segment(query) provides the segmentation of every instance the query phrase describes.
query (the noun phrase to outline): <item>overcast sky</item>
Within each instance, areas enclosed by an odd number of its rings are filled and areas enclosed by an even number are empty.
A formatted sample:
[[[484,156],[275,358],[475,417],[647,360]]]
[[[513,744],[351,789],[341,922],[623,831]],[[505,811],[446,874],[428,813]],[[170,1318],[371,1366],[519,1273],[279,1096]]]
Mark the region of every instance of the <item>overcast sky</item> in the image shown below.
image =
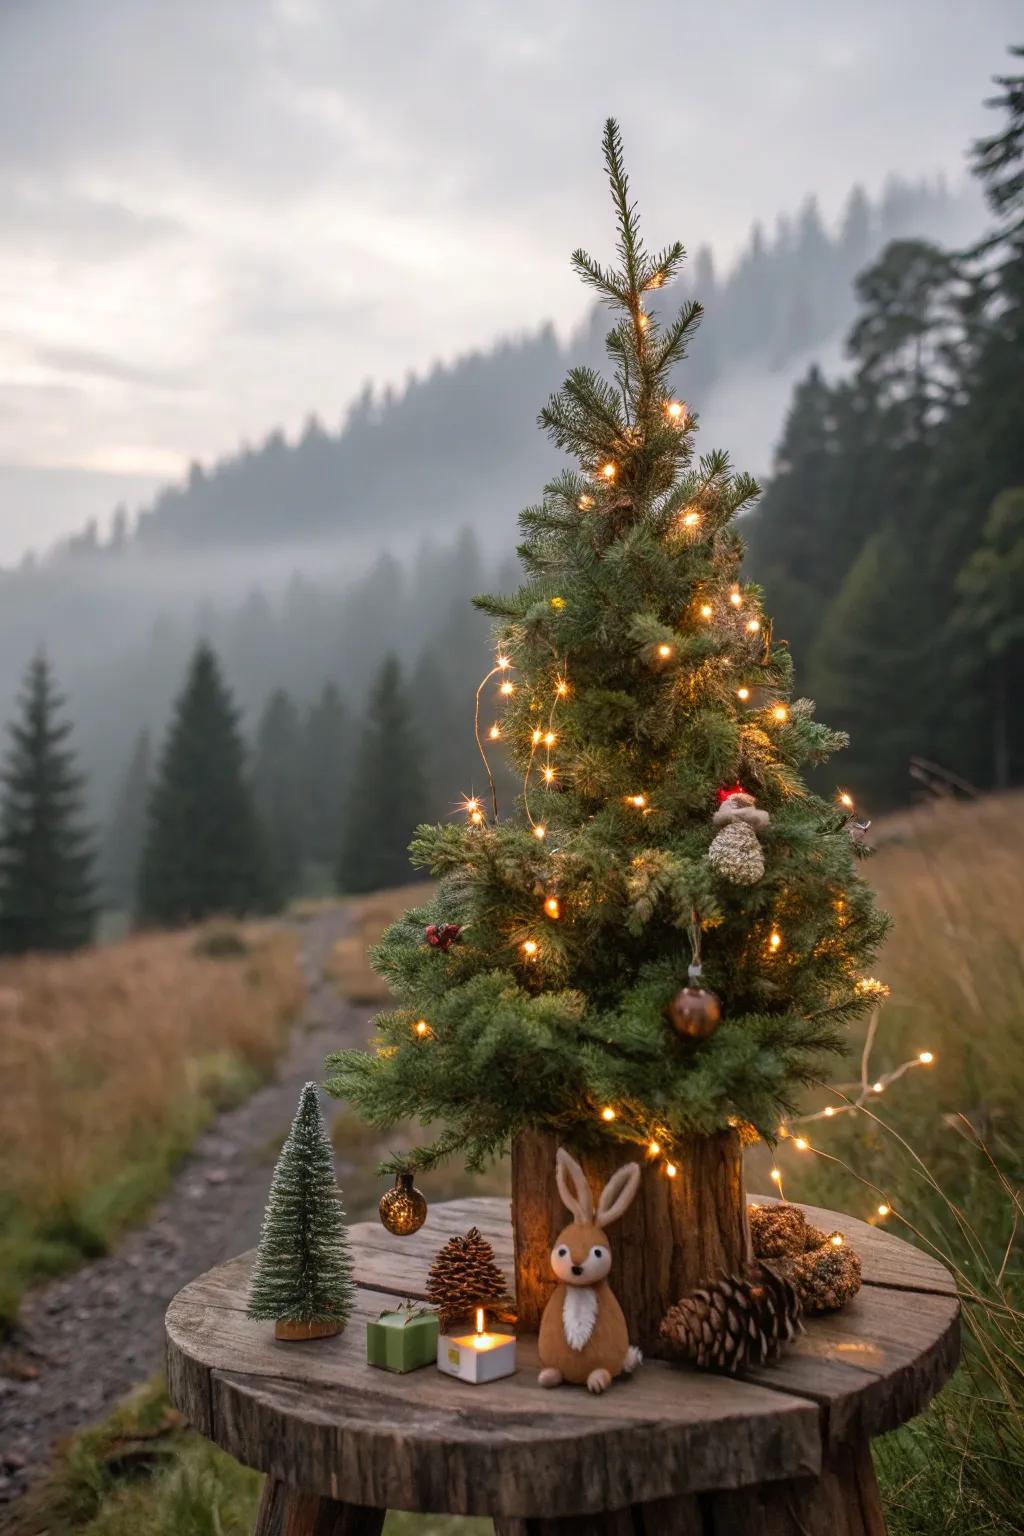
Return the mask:
[[[813,0],[628,3],[572,0],[499,4],[478,0],[0,0],[0,561],[78,522],[83,508],[129,494],[281,424],[292,432],[310,409],[333,425],[365,378],[386,381],[551,317],[566,331],[587,303],[566,262],[576,243],[609,253],[612,233],[598,150],[603,117],[617,114],[652,244],[674,238],[735,254],[755,216],[770,222],[814,191],[832,217],[856,180],[875,192],[889,173],[963,176],[965,144],[988,124],[981,102],[1020,24],[1012,0],[863,0],[845,7]]]

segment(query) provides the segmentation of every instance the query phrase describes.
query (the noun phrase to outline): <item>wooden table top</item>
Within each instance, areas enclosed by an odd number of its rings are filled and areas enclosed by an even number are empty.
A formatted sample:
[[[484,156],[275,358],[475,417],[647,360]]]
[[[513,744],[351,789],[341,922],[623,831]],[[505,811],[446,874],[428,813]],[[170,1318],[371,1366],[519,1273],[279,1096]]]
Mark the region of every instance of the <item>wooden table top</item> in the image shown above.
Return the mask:
[[[599,1397],[569,1386],[547,1391],[536,1384],[536,1338],[519,1338],[517,1375],[483,1386],[466,1385],[429,1367],[400,1376],[366,1364],[365,1322],[405,1298],[424,1299],[429,1264],[447,1237],[476,1225],[490,1241],[505,1273],[514,1273],[508,1201],[480,1197],[433,1206],[424,1227],[411,1237],[393,1238],[376,1221],[351,1227],[359,1289],[356,1311],[342,1336],[302,1344],[275,1342],[272,1326],[245,1318],[251,1253],[220,1266],[181,1289],[166,1314],[170,1397],[198,1430],[244,1463],[312,1493],[380,1508],[529,1517],[613,1509],[643,1501],[817,1474],[830,1447],[886,1432],[918,1413],[951,1375],[959,1359],[959,1306],[952,1277],[938,1262],[888,1233],[847,1216],[804,1207],[815,1226],[841,1231],[862,1257],[864,1289],[841,1313],[807,1320],[807,1331],[778,1362],[730,1379],[652,1360]]]

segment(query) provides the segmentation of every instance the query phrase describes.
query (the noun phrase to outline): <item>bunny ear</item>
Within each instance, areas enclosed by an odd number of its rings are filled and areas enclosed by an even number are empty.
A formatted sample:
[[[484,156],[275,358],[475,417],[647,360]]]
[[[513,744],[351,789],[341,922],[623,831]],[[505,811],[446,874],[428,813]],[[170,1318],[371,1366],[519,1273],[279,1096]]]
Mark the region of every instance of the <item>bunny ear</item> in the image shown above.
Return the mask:
[[[587,1224],[593,1221],[593,1196],[581,1167],[564,1148],[558,1148],[556,1155],[556,1183],[564,1204],[577,1221]]]
[[[602,1191],[599,1199],[596,1219],[598,1225],[604,1227],[618,1220],[630,1206],[636,1194],[639,1185],[641,1172],[640,1167],[637,1163],[629,1163],[619,1168],[610,1178]]]

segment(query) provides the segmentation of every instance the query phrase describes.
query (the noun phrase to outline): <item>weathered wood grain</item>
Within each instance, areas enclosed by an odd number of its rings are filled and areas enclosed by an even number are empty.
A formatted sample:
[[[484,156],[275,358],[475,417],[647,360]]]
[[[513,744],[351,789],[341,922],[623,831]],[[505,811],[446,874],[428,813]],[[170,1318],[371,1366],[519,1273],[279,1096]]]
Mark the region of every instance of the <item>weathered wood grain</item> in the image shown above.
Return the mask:
[[[253,1536],[380,1536],[387,1511],[344,1504],[288,1489],[284,1484],[269,1477],[265,1484]]]
[[[548,1536],[581,1528],[549,1523],[576,1515],[592,1522],[581,1529],[613,1533],[628,1510],[630,1536],[691,1536],[686,1519],[701,1517],[700,1536],[824,1532],[829,1536],[875,1536],[872,1485],[856,1447],[919,1411],[956,1366],[959,1305],[932,1262],[892,1236],[831,1213],[808,1211],[816,1224],[844,1231],[877,1274],[920,1277],[924,1288],[886,1286],[875,1279],[843,1313],[809,1321],[807,1333],[780,1362],[735,1381],[648,1361],[636,1377],[599,1397],[566,1388],[547,1393],[536,1385],[536,1338],[521,1335],[517,1375],[479,1389],[427,1369],[402,1377],[374,1370],[365,1363],[365,1322],[405,1296],[422,1294],[430,1259],[447,1236],[475,1224],[488,1233],[500,1258],[512,1254],[508,1202],[480,1199],[433,1208],[428,1228],[411,1239],[393,1239],[375,1224],[353,1230],[359,1291],[354,1315],[342,1336],[303,1345],[277,1342],[272,1324],[252,1323],[244,1316],[251,1256],[242,1255],[186,1286],[167,1311],[168,1379],[172,1398],[195,1426],[238,1458],[308,1496],[307,1502],[270,1493],[259,1536],[354,1536],[375,1526],[325,1524],[347,1500],[346,1520],[389,1507],[499,1516],[505,1536]],[[748,1507],[725,1492],[768,1484]],[[400,1283],[390,1290],[383,1283],[397,1268]],[[616,1511],[603,1526],[592,1523],[607,1510]]]
[[[749,1244],[744,1193],[742,1151],[738,1133],[732,1130],[714,1137],[690,1137],[672,1148],[678,1176],[669,1179],[661,1166],[643,1162],[639,1191],[629,1210],[608,1232],[613,1259],[610,1282],[626,1316],[630,1338],[649,1356],[665,1352],[658,1328],[666,1311],[681,1295],[724,1269],[731,1272],[744,1264]],[[555,1155],[561,1139],[553,1132],[532,1129],[517,1136],[512,1152],[514,1255],[517,1311],[523,1327],[535,1331],[552,1288],[550,1252],[558,1232],[572,1219],[559,1198],[555,1178]],[[597,1201],[602,1186],[629,1157],[627,1150],[613,1142],[577,1153]]]

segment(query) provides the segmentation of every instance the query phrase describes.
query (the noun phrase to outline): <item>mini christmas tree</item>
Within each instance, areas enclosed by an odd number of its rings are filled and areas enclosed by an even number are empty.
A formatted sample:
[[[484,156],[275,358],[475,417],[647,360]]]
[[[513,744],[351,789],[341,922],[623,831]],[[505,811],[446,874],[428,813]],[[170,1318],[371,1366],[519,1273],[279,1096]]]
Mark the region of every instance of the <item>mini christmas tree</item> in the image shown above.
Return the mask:
[[[351,1313],[356,1292],[340,1194],[335,1183],[332,1150],[314,1083],[307,1083],[274,1172],[250,1287],[249,1318],[275,1321],[278,1339],[304,1339],[340,1333]]]
[[[887,926],[856,870],[851,800],[830,803],[807,790],[800,770],[824,761],[846,738],[816,721],[811,701],[791,698],[792,661],[765,613],[759,588],[743,581],[737,516],[759,489],[718,451],[695,458],[695,415],[671,382],[702,312],[695,300],[664,321],[653,306],[685,258],[678,242],[652,255],[642,242],[614,121],[607,124],[603,146],[618,224],[618,267],[609,269],[578,250],[572,264],[617,315],[607,342],[614,380],[577,367],[540,415],[551,438],[578,459],[521,518],[526,583],[513,595],[476,599],[496,620],[496,660],[477,697],[477,732],[489,793],[465,798],[466,824],[419,828],[412,856],[440,879],[436,899],[391,927],[374,955],[400,1006],[380,1019],[376,1052],[334,1056],[329,1086],[380,1127],[416,1115],[440,1128],[432,1145],[402,1156],[419,1169],[457,1152],[475,1169],[511,1145],[518,1318],[535,1323],[551,1286],[547,1252],[561,1219],[553,1172],[558,1142],[576,1147],[591,1178],[602,1181],[638,1149],[646,1164],[640,1192],[616,1242],[617,1288],[634,1340],[647,1351],[663,1347],[658,1325],[670,1305],[721,1270],[736,1274],[748,1256],[741,1145],[752,1129],[771,1140],[799,1088],[843,1041],[843,1026],[872,1004],[860,975]],[[487,754],[505,747],[524,787],[514,815],[502,820]],[[744,865],[708,856],[723,805],[748,824]],[[448,924],[459,934],[449,947],[428,941]]]

